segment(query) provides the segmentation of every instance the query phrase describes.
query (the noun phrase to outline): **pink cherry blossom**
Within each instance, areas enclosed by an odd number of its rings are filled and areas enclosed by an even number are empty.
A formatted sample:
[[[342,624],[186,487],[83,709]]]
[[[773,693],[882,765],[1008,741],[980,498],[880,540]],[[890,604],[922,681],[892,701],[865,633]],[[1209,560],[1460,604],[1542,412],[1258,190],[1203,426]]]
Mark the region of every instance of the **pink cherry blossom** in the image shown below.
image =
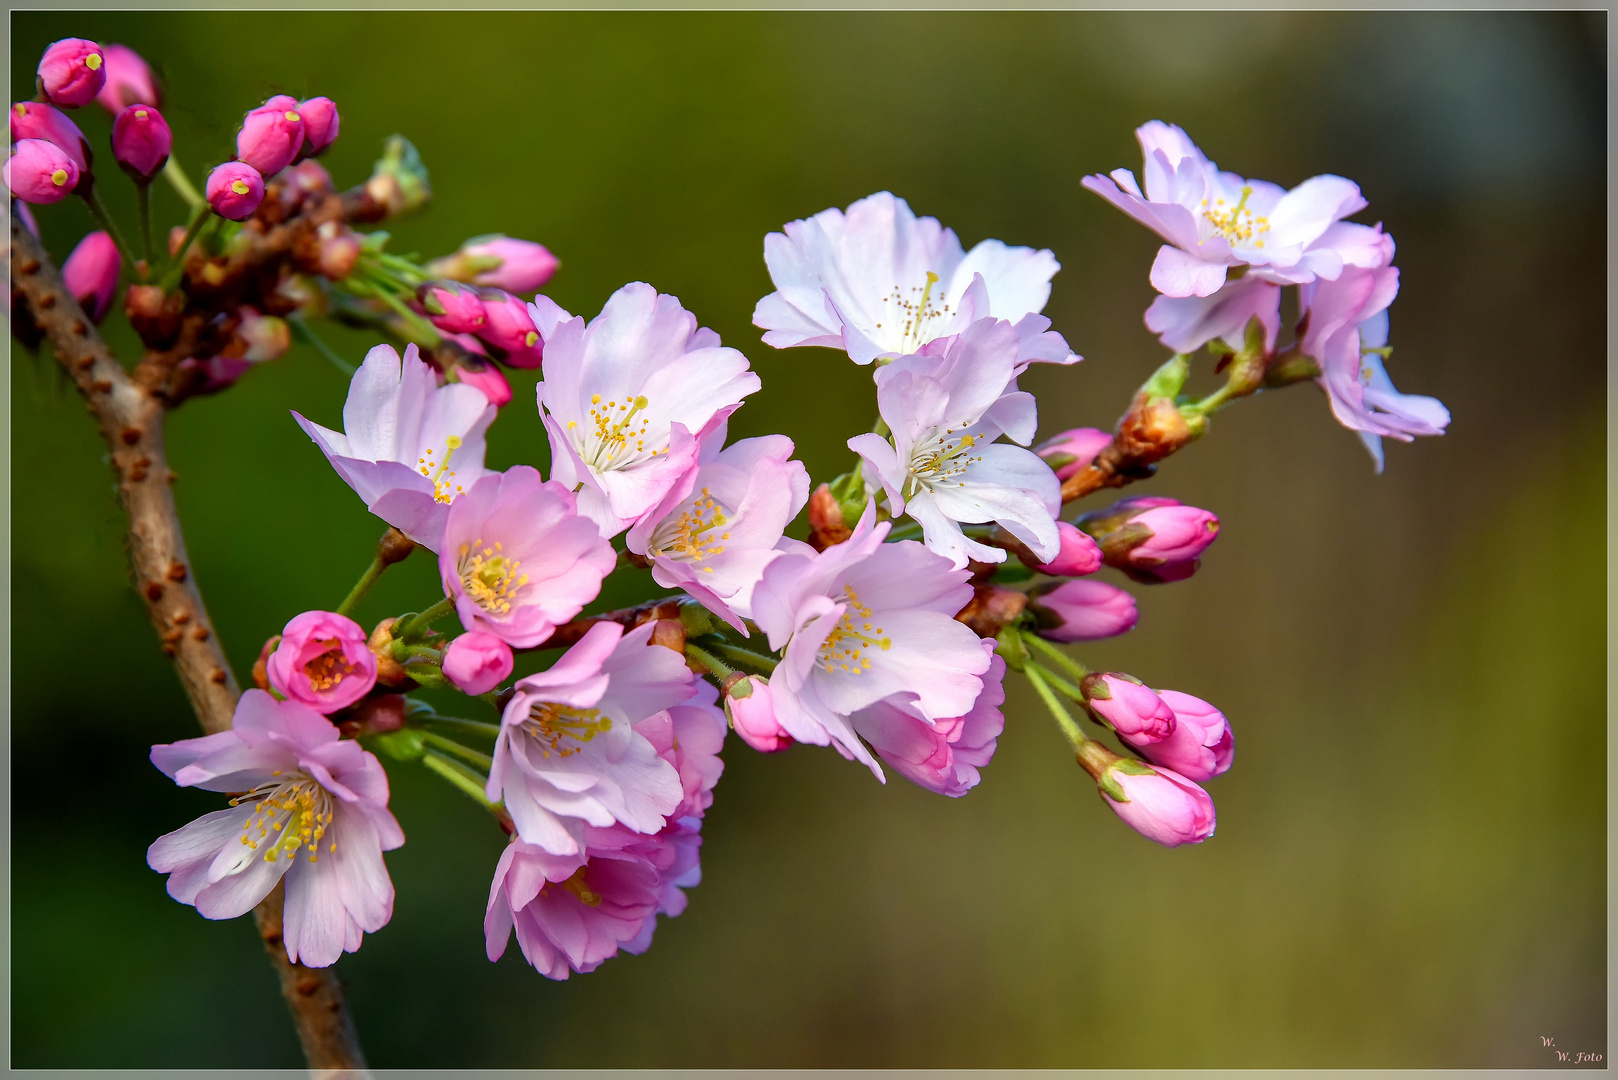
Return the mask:
[[[704,442],[698,468],[631,529],[625,539],[628,550],[651,560],[653,580],[664,587],[681,589],[745,634],[742,620],[751,616],[751,595],[765,565],[779,554],[778,545],[786,527],[808,503],[809,475],[801,462],[792,459],[793,442],[781,434],[742,440],[719,451],[725,433],[722,428]]]
[[[687,700],[634,723],[634,730],[648,740],[660,757],[676,770],[682,786],[681,801],[668,816],[673,818],[701,818],[712,804],[713,791],[724,768],[719,756],[727,728],[726,718],[717,706],[719,691],[712,683],[699,679],[692,682],[691,695]]]
[[[514,665],[514,657],[509,646],[495,635],[479,631],[472,631],[454,638],[445,649],[442,665],[443,674],[458,688],[469,695],[479,695],[489,692],[511,675]]]
[[[849,717],[887,698],[929,722],[967,715],[979,697],[990,662],[977,635],[953,617],[970,599],[969,572],[914,541],[884,543],[890,523],[874,524],[874,503],[870,503],[849,540],[818,553],[790,549],[769,564],[753,594],[754,620],[767,636],[770,649],[785,651],[768,684],[779,725],[797,741],[837,747],[881,777],[880,767],[860,742]]]
[[[1301,301],[1308,318],[1299,347],[1317,360],[1323,372],[1317,381],[1326,390],[1334,416],[1346,427],[1359,433],[1380,472],[1383,466],[1382,436],[1410,441],[1416,436],[1442,435],[1449,422],[1449,411],[1436,397],[1399,393],[1386,373],[1383,357],[1388,351],[1388,307],[1398,292],[1399,270],[1391,266],[1372,270],[1348,270],[1337,281],[1316,283],[1301,290]]]
[[[391,917],[394,893],[381,853],[402,846],[405,837],[387,807],[389,792],[386,774],[377,759],[352,740],[341,740],[333,723],[296,701],[277,702],[268,692],[249,688],[240,699],[229,731],[152,747],[151,761],[180,785],[224,792],[246,792],[231,799],[231,809],[214,812],[158,839],[148,850],[148,864],[168,876],[168,893],[210,919],[230,919],[249,912],[284,878],[286,884],[283,938],[289,960],[320,968],[359,948],[364,933],[378,931]]]
[[[1046,561],[1057,557],[1061,543],[1054,519],[1061,507],[1060,484],[1050,467],[1029,449],[995,442],[1002,433],[1026,445],[1037,427],[1033,396],[1016,390],[1017,338],[1011,323],[987,319],[974,322],[960,336],[937,344],[938,354],[900,357],[876,373],[879,412],[892,432],[891,439],[870,432],[847,441],[885,490],[893,516],[904,512],[922,525],[926,545],[962,568],[970,561],[1004,562],[1006,551],[965,536],[961,524],[996,522]]]
[[[930,722],[886,700],[854,714],[853,725],[884,762],[911,781],[931,791],[957,799],[980,782],[979,769],[989,763],[1005,723],[1000,709],[1004,701],[1005,662],[994,653],[994,641],[982,642],[991,666],[983,677],[983,690],[965,716]]]
[[[1254,275],[1231,281],[1207,296],[1172,297],[1160,294],[1145,313],[1145,323],[1164,345],[1178,353],[1190,353],[1215,340],[1220,340],[1231,349],[1240,350],[1244,347],[1246,330],[1251,320],[1257,318],[1263,330],[1263,346],[1266,352],[1273,351],[1280,325],[1281,286],[1261,279]]]
[[[662,295],[642,282],[620,288],[588,325],[540,295],[529,310],[545,342],[545,378],[537,387],[538,402],[550,442],[553,478],[578,491],[581,510],[598,522],[604,535],[613,536],[653,512],[698,462],[699,441],[716,428],[761,384],[741,352],[721,346],[717,334],[701,328],[673,296]]]
[[[685,797],[679,773],[633,725],[692,698],[692,675],[680,653],[648,642],[655,624],[649,622],[626,634],[616,623],[602,622],[594,624],[549,670],[517,680],[514,694],[505,708],[487,786],[488,798],[503,800],[521,839],[556,855],[575,855],[583,849],[583,827],[621,824],[633,832],[651,834],[662,829]]]
[[[376,658],[367,645],[367,634],[357,623],[343,615],[319,610],[305,612],[293,618],[284,628],[280,644],[267,661],[268,678],[275,692],[326,715],[355,703],[369,692],[376,682]]]
[[[484,476],[485,433],[497,410],[477,387],[453,383],[440,387],[432,368],[420,359],[414,343],[407,348],[402,361],[391,345],[373,347],[352,379],[343,412],[344,432],[334,432],[293,413],[294,418],[325,454],[341,478],[360,496],[370,511],[428,549],[438,553],[451,504]]]
[[[537,469],[516,465],[504,474],[488,474],[449,507],[438,564],[446,595],[453,597],[462,626],[494,635],[515,648],[536,646],[598,595],[603,578],[616,566],[617,556],[591,520],[578,513],[574,494],[555,481],[543,482]]]
[[[974,320],[992,316],[1015,324],[1020,367],[1037,360],[1071,364],[1079,360],[1059,334],[1049,331],[1050,320],[1040,315],[1050,295],[1050,280],[1060,267],[1051,252],[985,240],[966,253],[955,233],[930,217],[917,218],[904,200],[884,191],[853,203],[845,212],[834,208],[784,226],[784,231],[765,236],[765,260],[777,290],[758,302],[753,323],[766,330],[764,342],[777,348],[817,345],[844,349],[856,363],[868,364],[879,357],[919,353],[930,341],[962,333]]]
[[[1345,265],[1379,265],[1382,252],[1372,228],[1341,221],[1367,205],[1354,182],[1334,175],[1317,176],[1288,191],[1276,185],[1220,171],[1179,127],[1153,120],[1136,131],[1144,156],[1144,194],[1129,170],[1085,177],[1082,184],[1170,241],[1159,252],[1151,272],[1152,285],[1168,297],[1209,297],[1225,283],[1229,267],[1248,267],[1250,275],[1282,285],[1337,277]]]

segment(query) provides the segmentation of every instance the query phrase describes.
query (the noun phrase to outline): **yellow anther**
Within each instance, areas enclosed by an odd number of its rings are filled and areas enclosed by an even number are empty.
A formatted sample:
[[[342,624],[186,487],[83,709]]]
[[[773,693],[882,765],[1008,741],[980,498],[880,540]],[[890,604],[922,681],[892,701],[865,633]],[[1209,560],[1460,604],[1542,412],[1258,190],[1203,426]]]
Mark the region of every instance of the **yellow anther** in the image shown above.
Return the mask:
[[[548,702],[532,706],[529,718],[522,723],[525,731],[540,743],[539,749],[542,757],[549,758],[553,753],[561,759],[580,752],[578,746],[563,746],[562,739],[569,738],[580,744],[590,742],[596,735],[612,730],[612,719],[602,716],[599,710],[579,708]]]
[[[289,110],[285,114],[285,119],[291,122],[298,122],[300,119],[299,113]]]
[[[51,175],[51,180],[54,186],[59,187],[65,185],[68,178],[68,173],[63,169],[58,168]]]
[[[91,53],[85,59],[85,63],[88,68],[93,71],[99,70],[102,65],[102,56],[98,53]]]
[[[250,186],[244,181],[239,179],[232,182],[231,186],[231,190],[238,195],[246,195],[251,191]]]

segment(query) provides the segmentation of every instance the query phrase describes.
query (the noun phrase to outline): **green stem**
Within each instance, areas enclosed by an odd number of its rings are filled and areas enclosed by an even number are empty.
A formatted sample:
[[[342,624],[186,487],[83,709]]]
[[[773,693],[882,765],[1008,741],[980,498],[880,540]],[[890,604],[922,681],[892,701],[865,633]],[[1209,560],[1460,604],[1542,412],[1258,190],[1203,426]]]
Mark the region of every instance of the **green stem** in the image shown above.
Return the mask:
[[[487,798],[485,790],[486,779],[461,763],[437,751],[429,749],[424,752],[421,760],[426,767],[438,774],[490,811],[496,810],[496,805]]]
[[[442,339],[434,327],[406,305],[387,285],[367,276],[363,283],[370,287],[370,294],[377,298],[396,312],[406,324],[417,333],[420,343],[429,347],[437,345]]]
[[[375,583],[389,564],[385,562],[380,553],[373,560],[371,564],[340,605],[335,609],[335,613],[346,616]]]
[[[204,198],[191,183],[174,156],[171,154],[163,170],[164,177],[186,204],[194,210],[199,210],[207,206]]]
[[[407,722],[412,726],[426,725],[432,727],[442,727],[460,731],[467,734],[496,739],[502,729],[500,725],[454,717],[448,717],[432,714],[430,715],[412,718]]]
[[[113,241],[125,263],[133,272],[137,265],[137,261],[124,238],[107,212],[97,189],[93,185],[83,197],[93,216]]]
[[[393,635],[396,640],[408,642],[411,638],[419,636],[432,622],[453,611],[455,604],[453,597],[446,597],[412,618],[404,627],[395,627],[398,632]]]
[[[1081,680],[1090,674],[1089,670],[1051,644],[1030,631],[1022,631],[1021,636],[1025,644],[1031,646],[1060,665],[1077,679]]]
[[[1049,668],[1035,661],[1029,660],[1030,665],[1038,667],[1042,675],[1052,687],[1076,703],[1082,705],[1085,700],[1083,693],[1079,688],[1054,672]]]
[[[1088,740],[1080,728],[1053,693],[1037,665],[1029,665],[1023,670],[1026,676],[1033,685],[1060,728],[1076,752],[1080,751]]]
[[[153,264],[152,236],[149,203],[149,183],[137,183],[137,214],[140,222],[143,247],[144,262],[149,270]]]
[[[295,314],[287,318],[288,323],[299,340],[311,345],[328,361],[346,376],[352,376],[358,368],[346,361],[322,339],[317,335],[301,315]]]
[[[688,641],[685,646],[685,654],[689,657],[696,660],[705,667],[716,677],[722,680],[736,673],[734,669],[704,649]]]
[[[722,641],[711,641],[704,647],[744,666],[750,666],[767,675],[773,671],[780,661],[775,658],[756,653]]]
[[[465,746],[445,736],[429,731],[423,731],[419,733],[423,741],[446,752],[485,770],[492,768],[492,757]]]

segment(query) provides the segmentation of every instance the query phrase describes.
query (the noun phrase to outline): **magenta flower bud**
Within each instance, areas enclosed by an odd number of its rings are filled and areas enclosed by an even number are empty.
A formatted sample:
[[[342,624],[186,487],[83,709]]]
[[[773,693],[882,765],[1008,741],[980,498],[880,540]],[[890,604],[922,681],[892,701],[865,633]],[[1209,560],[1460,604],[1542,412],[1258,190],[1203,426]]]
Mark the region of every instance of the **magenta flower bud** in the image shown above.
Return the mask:
[[[90,315],[94,322],[100,323],[109,311],[116,292],[121,266],[121,258],[116,246],[106,231],[96,231],[85,236],[64,262],[61,273],[64,287]]]
[[[725,693],[724,709],[732,727],[747,744],[760,752],[771,753],[783,750],[793,744],[794,740],[776,721],[768,680],[760,676],[750,675],[732,685]]]
[[[450,334],[474,333],[484,327],[487,321],[483,303],[476,291],[451,281],[428,282],[418,287],[417,296],[433,327]]]
[[[502,406],[511,400],[512,392],[509,383],[495,364],[468,358],[456,366],[454,373],[455,380],[475,387],[481,391],[492,405]]]
[[[69,38],[60,40],[47,47],[37,70],[39,85],[49,100],[58,105],[77,107],[94,100],[104,87],[107,76],[102,49],[97,43],[83,39]]]
[[[133,104],[121,111],[114,121],[112,141],[114,155],[121,168],[139,183],[147,183],[163,168],[169,157],[173,138],[169,126],[155,107],[144,104]]]
[[[250,165],[239,162],[226,162],[211,171],[205,185],[205,196],[211,208],[221,216],[229,220],[240,221],[252,216],[263,200],[265,190],[263,176]]]
[[[1152,690],[1126,674],[1113,672],[1088,675],[1080,681],[1080,690],[1085,696],[1088,710],[1136,746],[1160,742],[1173,734],[1176,723],[1174,711]]]
[[[548,282],[559,266],[558,259],[543,246],[534,242],[498,235],[473,240],[462,246],[460,254],[477,265],[489,266],[473,277],[475,284],[498,288],[514,294],[531,294]]]
[[[543,355],[543,342],[523,301],[499,289],[480,289],[479,294],[483,303],[486,322],[475,334],[494,351],[494,356],[512,367],[528,369],[541,366]]]
[[[1040,444],[1034,451],[1045,460],[1057,474],[1059,479],[1065,480],[1089,465],[1100,451],[1112,442],[1113,436],[1105,431],[1093,428],[1076,428],[1063,432]]]
[[[1102,798],[1125,823],[1147,838],[1169,847],[1202,842],[1214,833],[1216,825],[1215,807],[1210,796],[1195,783],[1166,768],[1153,768],[1131,763],[1132,767],[1113,767],[1105,775],[1112,783],[1099,785]],[[1110,786],[1124,797],[1121,801],[1106,789]]]
[[[324,152],[338,137],[340,125],[340,117],[334,101],[321,95],[298,103],[295,111],[301,116],[304,127],[304,138],[300,157],[313,158]]]
[[[151,69],[141,56],[129,47],[119,44],[108,44],[102,53],[105,84],[95,100],[114,115],[133,104],[161,105],[161,98]]]
[[[80,168],[64,150],[45,140],[26,138],[16,142],[11,156],[0,173],[5,185],[17,199],[27,203],[46,204],[58,202],[74,190],[80,179]]]
[[[1030,589],[1028,610],[1036,619],[1037,634],[1046,639],[1065,643],[1098,640],[1123,634],[1135,626],[1138,616],[1135,600],[1127,591],[1104,582],[1071,580]]]
[[[282,318],[264,315],[253,308],[244,306],[238,310],[240,319],[235,335],[245,348],[238,358],[253,363],[265,362],[280,358],[291,346],[291,333],[289,324]]]
[[[296,615],[284,628],[282,638],[274,653],[267,659],[266,670],[271,687],[285,698],[299,702],[324,715],[351,705],[367,694],[376,682],[376,658],[367,645],[367,635],[354,621],[336,613],[315,610]]]
[[[1024,563],[1037,572],[1053,576],[1076,577],[1091,574],[1100,569],[1103,561],[1102,551],[1093,538],[1074,525],[1067,522],[1057,521],[1056,525],[1060,539],[1060,547],[1057,556],[1049,563],[1042,564],[1023,556]]]
[[[51,143],[63,151],[74,161],[82,175],[89,170],[91,157],[88,142],[76,124],[59,110],[48,104],[36,102],[17,102],[12,106],[10,127],[12,140],[37,139]]]
[[[443,655],[442,672],[458,688],[470,695],[479,695],[489,692],[511,675],[514,667],[514,657],[510,647],[498,637],[482,631],[470,631],[459,636],[450,642]]]
[[[1140,747],[1143,754],[1154,764],[1164,766],[1193,781],[1205,781],[1225,772],[1231,767],[1234,753],[1233,734],[1226,718],[1219,710],[1199,698],[1172,690],[1162,690],[1158,697],[1175,712],[1175,731],[1167,739]]]
[[[305,136],[305,127],[295,99],[285,95],[279,95],[247,113],[237,137],[237,160],[253,167],[264,177],[273,176],[292,162],[302,147]]]
[[[1126,524],[1102,536],[1099,541],[1107,563],[1123,571],[1135,580],[1145,583],[1163,583],[1181,580],[1192,575],[1200,564],[1199,556],[1217,537],[1220,526],[1218,518],[1210,512],[1194,507],[1177,504],[1150,508],[1132,515]]]

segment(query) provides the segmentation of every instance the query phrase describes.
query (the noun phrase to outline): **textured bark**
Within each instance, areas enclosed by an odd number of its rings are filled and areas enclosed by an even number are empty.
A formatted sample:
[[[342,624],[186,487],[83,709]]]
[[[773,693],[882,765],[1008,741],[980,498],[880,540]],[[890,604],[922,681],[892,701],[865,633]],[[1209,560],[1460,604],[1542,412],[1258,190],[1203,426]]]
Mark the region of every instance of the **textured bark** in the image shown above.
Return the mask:
[[[111,450],[111,463],[119,479],[118,491],[130,518],[128,546],[135,585],[205,733],[228,731],[240,690],[211,625],[188,559],[172,493],[173,480],[164,451],[164,403],[126,373],[75,300],[63,288],[60,277],[36,239],[13,216],[9,259],[12,277],[13,326],[31,324],[46,339],[82,394]],[[335,972],[289,963],[281,941],[282,890],[279,886],[253,913],[289,1006],[309,1065],[319,1073],[364,1068],[364,1060]]]

